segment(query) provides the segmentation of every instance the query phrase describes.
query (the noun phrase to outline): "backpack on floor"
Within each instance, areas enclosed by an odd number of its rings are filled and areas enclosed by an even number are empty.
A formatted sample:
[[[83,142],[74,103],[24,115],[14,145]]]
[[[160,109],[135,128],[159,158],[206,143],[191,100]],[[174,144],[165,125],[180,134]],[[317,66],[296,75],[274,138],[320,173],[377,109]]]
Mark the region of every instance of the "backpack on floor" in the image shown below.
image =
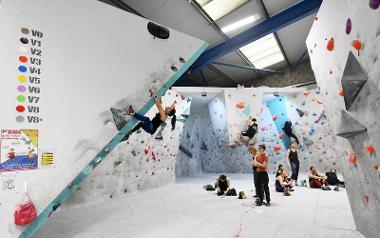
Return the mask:
[[[226,193],[226,196],[237,196],[236,190],[233,188],[229,189]]]
[[[204,189],[207,191],[214,191],[215,190],[214,186],[210,185],[212,184],[208,184],[204,186]]]
[[[244,192],[245,191],[240,191],[239,194],[238,199],[246,199],[247,198]]]

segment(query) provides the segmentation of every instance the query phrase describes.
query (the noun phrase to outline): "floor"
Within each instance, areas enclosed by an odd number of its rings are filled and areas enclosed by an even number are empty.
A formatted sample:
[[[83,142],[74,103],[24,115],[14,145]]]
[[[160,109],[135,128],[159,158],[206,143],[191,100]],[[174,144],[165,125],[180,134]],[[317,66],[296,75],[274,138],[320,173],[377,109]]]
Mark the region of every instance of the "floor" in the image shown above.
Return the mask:
[[[157,237],[173,238],[200,237],[204,238],[261,237],[302,238],[309,237],[316,238],[321,237],[348,238],[365,237],[355,230],[355,227],[345,190],[338,191],[323,191],[298,186],[291,197],[285,197],[280,193],[276,193],[273,189],[273,180],[271,184],[272,207],[259,207],[253,206],[252,175],[246,174],[236,174],[230,175],[233,187],[238,191],[244,190],[250,197],[241,201],[235,197],[217,197],[214,191],[205,191],[202,185],[214,183],[215,174],[206,174],[201,176],[180,179],[174,184],[140,193],[129,194],[124,197],[114,198],[106,202],[58,211],[53,215],[35,237],[40,238],[117,238],[136,237],[140,238]]]

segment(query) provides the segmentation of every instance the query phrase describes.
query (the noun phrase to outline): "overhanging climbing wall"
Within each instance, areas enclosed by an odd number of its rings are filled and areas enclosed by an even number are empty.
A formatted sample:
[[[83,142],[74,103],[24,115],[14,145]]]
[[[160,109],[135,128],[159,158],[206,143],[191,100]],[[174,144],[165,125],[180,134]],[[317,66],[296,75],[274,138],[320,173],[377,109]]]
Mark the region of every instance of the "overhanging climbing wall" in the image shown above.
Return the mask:
[[[157,87],[161,96],[195,60],[207,46],[204,42],[176,31],[169,29],[170,35],[168,39],[154,38],[147,30],[147,20],[95,1],[54,0],[50,1],[36,0],[2,0],[0,7],[0,42],[3,47],[0,52],[1,73],[0,94],[3,112],[0,120],[1,130],[1,182],[7,184],[0,192],[1,203],[0,238],[17,237],[25,228],[13,225],[13,214],[16,203],[22,198],[24,182],[27,182],[29,193],[36,206],[38,212],[42,218],[30,226],[22,237],[28,237],[38,229],[51,210],[78,187],[75,183],[82,181],[119,141],[135,122],[130,122],[118,135],[112,120],[111,107],[125,109],[130,105],[144,114],[153,106],[153,100],[149,100],[148,88]],[[127,146],[125,142],[119,146]]]
[[[334,144],[341,161],[344,177],[347,183],[347,190],[357,229],[367,237],[378,237],[380,233],[378,218],[380,214],[380,160],[376,150],[380,147],[380,128],[378,124],[380,116],[380,63],[379,59],[380,49],[380,2],[376,0],[363,1],[347,0],[325,0],[318,13],[306,42],[316,80],[321,89],[321,94],[325,103],[326,114],[334,132],[337,136]]]

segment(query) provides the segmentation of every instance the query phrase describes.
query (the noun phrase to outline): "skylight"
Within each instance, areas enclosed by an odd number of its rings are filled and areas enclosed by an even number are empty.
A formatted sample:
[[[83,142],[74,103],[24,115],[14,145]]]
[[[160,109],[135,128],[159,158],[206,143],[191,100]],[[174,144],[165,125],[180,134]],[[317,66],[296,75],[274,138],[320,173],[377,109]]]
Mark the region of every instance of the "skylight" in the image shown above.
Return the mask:
[[[265,68],[273,65],[280,62],[284,61],[284,57],[281,51],[273,34],[270,34],[257,40],[239,49],[256,68]]]
[[[215,21],[216,21],[231,12],[235,10],[250,0],[196,0],[198,3],[209,16]]]
[[[230,24],[226,26],[221,29],[224,33],[228,33],[242,27],[247,25],[261,18],[260,17],[260,16],[256,14],[245,18],[234,23]]]

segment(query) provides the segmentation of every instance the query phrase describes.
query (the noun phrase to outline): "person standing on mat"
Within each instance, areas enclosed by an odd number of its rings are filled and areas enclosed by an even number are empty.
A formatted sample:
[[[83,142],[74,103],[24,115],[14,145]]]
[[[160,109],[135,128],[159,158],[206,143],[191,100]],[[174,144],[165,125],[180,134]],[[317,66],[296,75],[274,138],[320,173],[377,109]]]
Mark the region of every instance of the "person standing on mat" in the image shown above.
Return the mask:
[[[289,120],[285,122],[283,128],[282,128],[284,132],[289,138],[292,137],[294,138],[297,144],[299,144],[299,141],[297,137],[293,134],[292,129],[292,122]]]
[[[265,192],[266,201],[266,206],[270,206],[270,198],[269,185],[268,187],[269,182],[269,178],[267,173],[268,161],[268,157],[265,151],[266,148],[264,144],[262,144],[258,146],[259,153],[255,156],[255,158],[253,162],[253,166],[256,166],[256,176],[255,187],[258,197],[256,201],[256,205],[259,206],[263,205],[264,193],[262,192]]]
[[[172,118],[171,122],[173,131],[175,129],[176,119],[176,115],[175,104],[174,104],[170,107],[166,107],[165,110],[160,99],[156,94],[156,91],[152,89],[150,91],[155,100],[155,103],[158,110],[159,111],[151,121],[149,117],[144,116],[137,113],[133,110],[132,106],[129,107],[128,114],[140,121],[137,126],[136,126],[124,137],[122,141],[127,140],[129,136],[130,135],[141,128],[146,132],[152,135],[153,135],[162,124],[165,123],[166,120],[170,115]]]
[[[256,182],[255,182],[256,180],[256,171],[257,167],[255,166],[253,162],[254,162],[255,157],[257,153],[257,152],[256,148],[252,145],[251,144],[248,148],[249,153],[250,153],[253,157],[250,163],[251,163],[253,174],[253,183],[255,186]],[[255,192],[256,194],[252,197],[258,197],[258,195],[256,191]]]
[[[300,162],[299,158],[299,154],[297,150],[297,145],[294,143],[293,142],[287,152],[287,157],[286,157],[290,165],[292,172],[291,178],[293,186],[298,186],[298,177]]]

